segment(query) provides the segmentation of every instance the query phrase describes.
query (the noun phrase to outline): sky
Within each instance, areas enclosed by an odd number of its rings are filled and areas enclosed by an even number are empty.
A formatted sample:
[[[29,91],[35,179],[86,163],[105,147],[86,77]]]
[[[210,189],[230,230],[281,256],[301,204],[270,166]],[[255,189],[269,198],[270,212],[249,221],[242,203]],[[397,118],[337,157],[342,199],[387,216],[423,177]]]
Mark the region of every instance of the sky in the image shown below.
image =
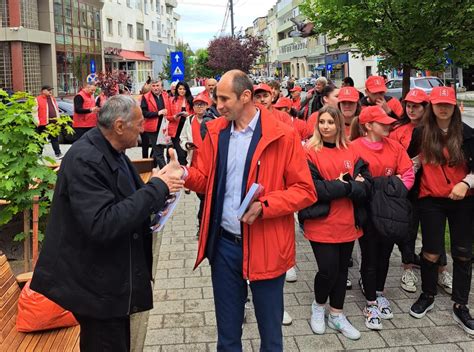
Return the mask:
[[[200,48],[206,48],[210,40],[220,33],[222,27],[227,4],[229,0],[178,0],[178,6],[175,10],[181,17],[177,25],[178,38],[188,43],[193,51]],[[253,25],[253,22],[257,17],[266,16],[270,8],[276,4],[277,0],[234,0],[234,23],[235,31],[242,30]],[[230,18],[229,16],[225,32],[230,35]],[[258,2],[258,6],[254,5]]]

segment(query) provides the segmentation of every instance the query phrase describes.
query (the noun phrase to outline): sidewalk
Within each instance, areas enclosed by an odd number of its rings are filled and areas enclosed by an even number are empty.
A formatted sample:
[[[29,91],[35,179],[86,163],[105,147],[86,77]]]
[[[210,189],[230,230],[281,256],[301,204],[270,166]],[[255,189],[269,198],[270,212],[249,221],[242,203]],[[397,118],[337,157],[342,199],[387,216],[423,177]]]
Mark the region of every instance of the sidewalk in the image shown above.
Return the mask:
[[[395,250],[392,258],[386,286],[387,299],[390,298],[395,317],[389,321],[383,321],[384,329],[380,332],[369,331],[365,326],[362,311],[364,300],[358,285],[358,264],[354,250],[354,265],[349,274],[353,284],[353,289],[347,292],[344,310],[351,321],[363,333],[359,341],[352,341],[328,328],[325,335],[314,335],[309,325],[311,310],[310,306],[313,299],[313,282],[316,265],[310,245],[301,234],[297,232],[297,254],[298,282],[285,284],[285,307],[293,319],[293,325],[283,328],[285,351],[351,350],[408,351],[474,351],[474,340],[456,325],[451,317],[452,302],[444,292],[440,292],[436,300],[435,309],[420,320],[409,317],[408,310],[420,293],[411,294],[403,291],[399,285],[401,273],[399,251]],[[154,289],[154,308],[150,313],[144,351],[191,351],[195,352],[216,350],[216,327],[209,265],[205,264],[193,271],[197,248],[196,231],[196,215],[198,204],[195,194],[184,196],[173,218],[163,233],[156,274],[156,285]],[[244,351],[259,351],[259,336],[255,316],[252,309],[247,309],[247,321],[244,325],[243,340]],[[474,302],[474,290],[471,288],[470,303]]]

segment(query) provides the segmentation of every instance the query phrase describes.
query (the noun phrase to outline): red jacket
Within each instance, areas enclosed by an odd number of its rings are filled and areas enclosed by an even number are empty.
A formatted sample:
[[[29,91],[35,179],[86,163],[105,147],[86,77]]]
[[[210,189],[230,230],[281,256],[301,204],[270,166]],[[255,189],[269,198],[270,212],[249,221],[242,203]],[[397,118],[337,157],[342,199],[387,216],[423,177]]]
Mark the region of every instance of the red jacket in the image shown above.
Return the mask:
[[[36,104],[33,110],[33,115],[35,120],[38,121],[38,126],[46,126],[49,122],[49,109],[47,99],[47,97],[43,95],[39,95],[36,99]],[[60,115],[57,103],[54,97],[52,95],[51,97],[52,103],[55,108],[56,116],[57,117],[61,116]]]
[[[158,117],[154,118],[145,118],[144,125],[144,132],[156,132],[158,128],[158,124],[159,118]],[[151,91],[143,95],[143,97],[146,101],[148,106],[148,110],[151,112],[158,112],[158,108],[154,97]],[[170,105],[169,98],[166,92],[162,91],[161,95],[163,99],[164,105],[168,112],[168,115],[170,112]]]
[[[81,114],[74,112],[73,117],[73,127],[86,128],[95,127],[97,123],[97,114],[92,112],[84,114]],[[96,105],[94,97],[92,94],[87,94],[83,89],[77,94],[82,97],[84,101],[83,105],[83,109],[93,109]]]
[[[180,120],[180,119],[175,119],[176,114],[182,111],[184,97],[180,96],[176,98],[170,98],[170,108],[166,117],[169,121],[168,130],[168,135],[175,138]],[[185,103],[185,108],[188,115],[194,114],[193,109],[192,110],[187,101]],[[183,118],[185,117],[181,117],[181,120]]]
[[[279,110],[272,107],[270,111],[275,117],[278,120],[290,126],[293,126],[291,116],[287,113]]]
[[[263,206],[261,217],[257,218],[253,224],[243,226],[243,277],[252,281],[275,278],[283,274],[295,264],[295,237],[294,212],[312,204],[317,200],[314,187],[301,143],[294,129],[276,120],[267,109],[261,108],[262,135],[252,159],[248,176],[247,191],[252,183],[257,182],[264,186],[264,195],[259,198]],[[198,255],[195,268],[204,260],[211,214],[211,207],[216,170],[217,154],[219,132],[228,126],[229,122],[222,117],[207,123],[208,132],[198,155],[197,167],[191,167],[184,186],[196,192],[205,194],[205,201],[199,239]]]
[[[319,112],[315,111],[317,112],[313,112],[309,117],[306,122],[306,135],[305,139],[310,138],[313,136],[314,130],[318,121]]]
[[[389,138],[398,141],[406,150],[410,144],[414,128],[415,128],[415,124],[411,123],[406,124],[398,127],[391,132],[390,133]]]

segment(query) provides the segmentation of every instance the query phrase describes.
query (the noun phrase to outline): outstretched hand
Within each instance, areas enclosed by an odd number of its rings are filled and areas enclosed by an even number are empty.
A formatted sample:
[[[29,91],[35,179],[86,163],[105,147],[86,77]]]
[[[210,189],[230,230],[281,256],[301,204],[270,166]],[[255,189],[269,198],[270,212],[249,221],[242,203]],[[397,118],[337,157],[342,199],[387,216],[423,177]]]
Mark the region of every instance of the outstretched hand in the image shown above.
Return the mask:
[[[170,160],[168,164],[163,168],[159,170],[155,168],[152,172],[152,177],[157,177],[167,184],[169,189],[170,193],[174,193],[180,190],[184,187],[184,181],[182,178],[184,171],[180,165],[177,159],[177,154],[174,149],[170,148],[169,150]]]

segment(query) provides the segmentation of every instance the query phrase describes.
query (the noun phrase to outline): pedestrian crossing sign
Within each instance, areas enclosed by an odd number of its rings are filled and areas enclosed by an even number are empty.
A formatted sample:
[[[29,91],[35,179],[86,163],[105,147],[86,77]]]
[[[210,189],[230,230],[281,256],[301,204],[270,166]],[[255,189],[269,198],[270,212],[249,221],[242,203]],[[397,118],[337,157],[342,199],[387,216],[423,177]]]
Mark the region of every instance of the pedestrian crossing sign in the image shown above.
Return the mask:
[[[176,67],[176,68],[173,73],[173,75],[183,75],[183,73],[179,67]]]

